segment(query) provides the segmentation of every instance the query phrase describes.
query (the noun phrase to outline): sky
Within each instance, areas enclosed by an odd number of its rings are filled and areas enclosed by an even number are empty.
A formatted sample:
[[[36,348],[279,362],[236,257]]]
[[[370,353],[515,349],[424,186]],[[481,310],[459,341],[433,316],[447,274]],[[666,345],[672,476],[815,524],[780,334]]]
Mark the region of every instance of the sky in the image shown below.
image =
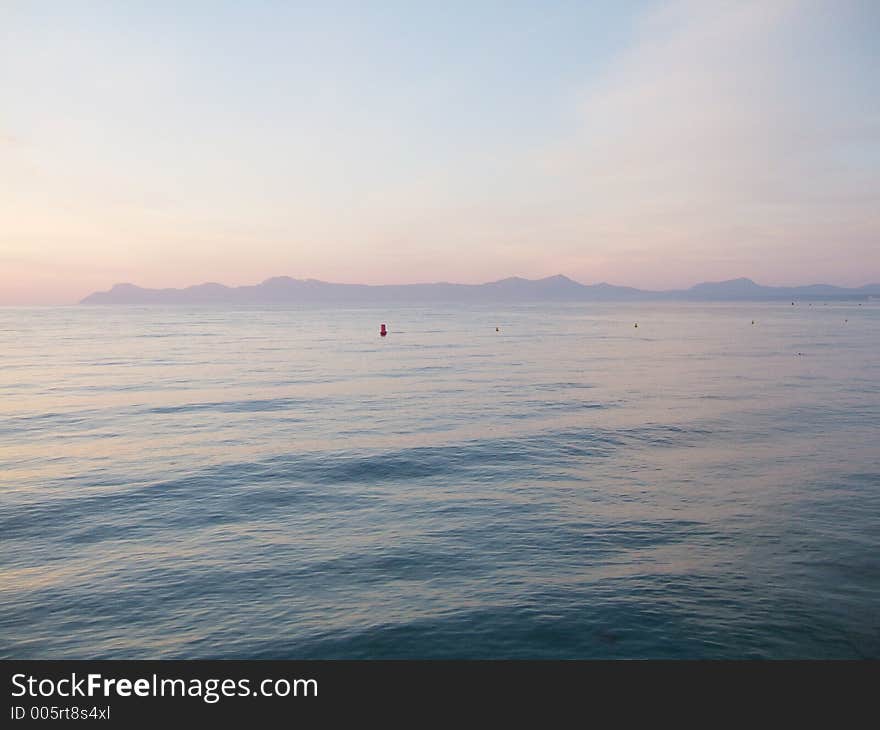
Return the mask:
[[[64,304],[123,281],[156,288],[202,283],[251,284],[279,275],[352,283],[481,282],[512,276],[535,278],[562,273],[579,281],[664,289],[744,276],[775,286],[823,282],[853,287],[880,280],[880,4],[873,0],[501,2],[168,2],[0,0],[0,304]]]

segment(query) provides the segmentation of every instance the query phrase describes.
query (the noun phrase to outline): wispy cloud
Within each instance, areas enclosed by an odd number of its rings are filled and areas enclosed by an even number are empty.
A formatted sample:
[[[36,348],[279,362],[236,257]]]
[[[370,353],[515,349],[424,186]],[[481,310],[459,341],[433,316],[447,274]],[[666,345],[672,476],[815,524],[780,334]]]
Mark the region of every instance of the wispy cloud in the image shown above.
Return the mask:
[[[688,1],[666,5],[643,20],[637,40],[598,83],[584,90],[578,104],[579,126],[577,133],[548,150],[545,169],[561,199],[578,205],[578,225],[572,228],[571,256],[603,254],[620,262],[609,265],[613,273],[622,267],[639,267],[644,281],[662,260],[674,261],[684,277],[731,273],[731,260],[739,263],[741,273],[793,281],[828,268],[822,248],[845,245],[854,256],[870,255],[876,268],[880,202],[880,108],[876,100],[866,103],[864,89],[852,88],[836,34],[845,34],[845,25],[858,19],[852,5],[774,0],[757,3],[709,3]],[[854,275],[851,268],[825,271],[826,278]],[[643,252],[634,259],[619,255],[627,249]]]

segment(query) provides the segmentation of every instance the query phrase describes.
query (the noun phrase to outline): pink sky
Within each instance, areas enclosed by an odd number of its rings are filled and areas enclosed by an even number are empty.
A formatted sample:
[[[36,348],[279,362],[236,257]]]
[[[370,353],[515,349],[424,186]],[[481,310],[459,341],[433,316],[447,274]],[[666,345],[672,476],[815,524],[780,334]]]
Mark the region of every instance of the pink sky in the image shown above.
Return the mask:
[[[390,47],[396,28],[314,17],[292,44],[281,21],[261,15],[204,23],[186,16],[157,49],[147,21],[161,23],[162,9],[148,19],[56,6],[46,18],[26,4],[0,15],[0,78],[8,104],[0,121],[0,304],[64,304],[123,281],[151,287],[182,286],[209,281],[248,285],[276,275],[359,283],[480,282],[516,275],[534,278],[563,273],[577,280],[662,289],[742,276],[778,286],[820,282],[853,286],[880,281],[880,74],[871,45],[880,14],[866,4],[774,0],[756,4],[675,2],[585,18],[583,28],[598,28],[590,44],[567,30],[577,18],[511,17],[509,33],[475,26],[472,48],[461,41],[454,17],[429,18],[412,46]],[[233,42],[254,45],[235,59],[218,50]],[[243,19],[259,28],[251,39],[241,37]],[[419,53],[428,44],[433,66]]]

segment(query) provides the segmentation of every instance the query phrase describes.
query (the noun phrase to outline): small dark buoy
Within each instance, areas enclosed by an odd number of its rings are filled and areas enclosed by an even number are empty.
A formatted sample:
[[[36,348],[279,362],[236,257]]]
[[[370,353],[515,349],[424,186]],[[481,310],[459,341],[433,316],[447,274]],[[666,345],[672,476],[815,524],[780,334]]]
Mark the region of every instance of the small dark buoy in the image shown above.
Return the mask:
[[[380,336],[385,337],[387,334],[386,324],[382,323],[380,326]]]
[[[751,322],[752,325],[755,325],[755,321],[753,319]]]
[[[638,328],[638,323],[635,323],[634,326],[634,328]]]
[[[795,304],[795,302],[792,302],[791,305],[794,306]]]
[[[844,322],[847,323],[848,321],[848,319],[845,319]]]
[[[496,332],[500,332],[500,328],[496,326],[495,330]]]

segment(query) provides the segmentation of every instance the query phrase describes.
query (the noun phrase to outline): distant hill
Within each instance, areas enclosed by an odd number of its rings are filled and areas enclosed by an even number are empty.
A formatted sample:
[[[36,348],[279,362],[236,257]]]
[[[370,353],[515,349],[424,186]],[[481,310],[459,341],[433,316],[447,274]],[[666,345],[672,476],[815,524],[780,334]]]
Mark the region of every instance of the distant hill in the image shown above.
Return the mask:
[[[793,287],[776,287],[762,286],[747,278],[740,278],[719,282],[702,283],[680,292],[668,292],[668,294],[687,299],[716,300],[752,300],[782,298],[846,298],[876,296],[880,291],[880,284],[873,284],[858,288],[846,288],[823,284],[818,284]]]
[[[845,288],[821,284],[796,287],[766,287],[746,278],[698,284],[686,290],[664,291],[647,291],[603,283],[586,286],[560,274],[536,280],[514,277],[482,284],[433,283],[428,284],[386,285],[335,284],[311,279],[300,280],[284,276],[271,278],[257,285],[230,287],[216,283],[206,283],[179,289],[148,289],[127,283],[114,285],[109,291],[93,293],[82,300],[80,304],[115,305],[278,304],[285,303],[326,304],[363,304],[461,302],[524,302],[629,301],[655,299],[722,301],[796,298],[861,298],[880,295],[880,283],[857,288]]]

